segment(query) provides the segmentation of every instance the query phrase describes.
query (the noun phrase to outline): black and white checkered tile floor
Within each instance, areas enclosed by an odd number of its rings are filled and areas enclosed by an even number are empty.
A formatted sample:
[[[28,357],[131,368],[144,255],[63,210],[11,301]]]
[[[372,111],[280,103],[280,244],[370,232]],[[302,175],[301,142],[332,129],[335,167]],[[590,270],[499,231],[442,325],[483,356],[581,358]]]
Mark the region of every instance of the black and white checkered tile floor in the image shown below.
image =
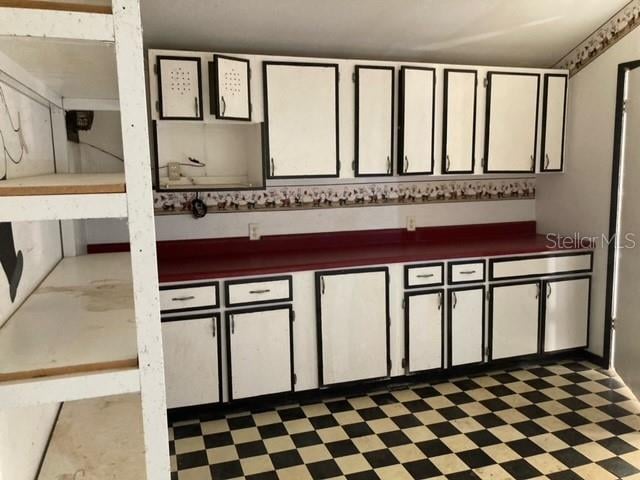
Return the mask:
[[[263,411],[228,415],[222,418],[211,417],[174,423],[170,428],[170,445],[173,479],[183,480],[268,479],[342,479],[357,480],[380,479],[515,479],[546,478],[554,480],[587,479],[640,479],[640,404],[617,378],[587,363],[568,362],[486,374],[433,384],[413,385],[409,388],[377,391],[365,396],[333,398],[317,403],[294,405]]]

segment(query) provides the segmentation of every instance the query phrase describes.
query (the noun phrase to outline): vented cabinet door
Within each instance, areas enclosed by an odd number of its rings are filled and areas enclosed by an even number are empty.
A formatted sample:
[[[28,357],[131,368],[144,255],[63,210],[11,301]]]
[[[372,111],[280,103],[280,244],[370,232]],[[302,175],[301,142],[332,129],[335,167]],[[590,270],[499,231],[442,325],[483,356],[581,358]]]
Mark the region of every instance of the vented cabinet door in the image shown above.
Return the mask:
[[[211,100],[215,100],[214,109],[216,117],[220,119],[237,120],[251,120],[250,94],[250,88],[249,84],[250,78],[250,64],[249,60],[239,58],[214,55],[214,89]]]
[[[159,107],[160,119],[175,119],[189,120],[202,119],[201,84],[201,70],[199,58],[185,57],[165,57],[159,56],[157,59],[158,65],[157,69],[159,85]]]

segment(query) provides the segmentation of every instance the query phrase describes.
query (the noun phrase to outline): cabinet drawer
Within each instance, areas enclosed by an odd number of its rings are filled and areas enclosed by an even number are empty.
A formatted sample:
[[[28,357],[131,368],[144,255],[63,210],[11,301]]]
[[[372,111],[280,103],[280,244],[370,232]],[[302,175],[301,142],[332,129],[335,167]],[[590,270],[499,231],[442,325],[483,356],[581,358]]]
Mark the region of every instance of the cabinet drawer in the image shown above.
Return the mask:
[[[405,272],[405,289],[416,288],[426,286],[438,286],[443,285],[444,281],[443,276],[443,263],[433,263],[429,264],[409,265],[404,266]]]
[[[524,257],[501,259],[490,259],[490,280],[535,277],[549,275],[575,273],[584,273],[592,271],[592,252],[576,253],[554,255],[540,255]]]
[[[280,276],[274,277],[255,279],[245,279],[233,280],[225,282],[226,296],[226,306],[238,306],[267,303],[274,303],[292,300],[292,276]]]
[[[173,285],[168,285],[160,286],[160,305],[162,313],[191,311],[194,310],[215,308],[219,307],[219,294],[217,282],[208,282],[208,283]]]
[[[485,277],[485,264],[484,260],[472,260],[474,261],[448,262],[448,280],[450,284],[459,284],[484,281]]]

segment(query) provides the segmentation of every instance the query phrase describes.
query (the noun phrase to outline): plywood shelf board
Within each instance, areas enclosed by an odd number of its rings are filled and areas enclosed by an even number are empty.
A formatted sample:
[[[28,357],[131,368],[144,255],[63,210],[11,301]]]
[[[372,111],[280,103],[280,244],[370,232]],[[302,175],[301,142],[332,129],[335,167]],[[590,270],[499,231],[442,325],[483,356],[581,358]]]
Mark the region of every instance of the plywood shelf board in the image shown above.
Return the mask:
[[[25,177],[0,181],[0,196],[58,195],[110,193],[122,193],[126,191],[124,173],[111,173],[109,174],[51,174]]]
[[[44,457],[38,480],[83,479],[101,479],[140,480],[145,478],[144,446],[140,394],[129,394],[64,403],[52,433],[48,449]]]
[[[24,0],[0,0],[0,7],[22,8],[31,9],[80,12],[89,13],[112,14],[112,10],[111,6],[107,4],[103,5],[91,4],[77,2],[63,1]]]
[[[130,257],[128,253],[115,253],[64,258],[0,330],[0,381],[10,381],[75,373],[100,371],[109,369],[137,367],[138,363]]]

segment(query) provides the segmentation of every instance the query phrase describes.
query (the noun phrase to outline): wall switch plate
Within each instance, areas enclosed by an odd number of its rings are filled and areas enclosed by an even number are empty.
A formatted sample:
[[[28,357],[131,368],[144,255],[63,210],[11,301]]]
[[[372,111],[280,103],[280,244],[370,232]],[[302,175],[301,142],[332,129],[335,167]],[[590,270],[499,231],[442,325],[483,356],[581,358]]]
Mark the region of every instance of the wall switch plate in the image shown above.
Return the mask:
[[[411,215],[406,217],[406,227],[407,231],[415,231],[416,229],[416,221],[415,216]]]
[[[249,223],[248,227],[249,233],[249,239],[252,240],[258,240],[261,238],[259,230],[259,224],[255,223]]]
[[[181,174],[181,168],[179,163],[177,162],[170,162],[167,164],[168,176],[169,180],[176,181],[180,180]]]

